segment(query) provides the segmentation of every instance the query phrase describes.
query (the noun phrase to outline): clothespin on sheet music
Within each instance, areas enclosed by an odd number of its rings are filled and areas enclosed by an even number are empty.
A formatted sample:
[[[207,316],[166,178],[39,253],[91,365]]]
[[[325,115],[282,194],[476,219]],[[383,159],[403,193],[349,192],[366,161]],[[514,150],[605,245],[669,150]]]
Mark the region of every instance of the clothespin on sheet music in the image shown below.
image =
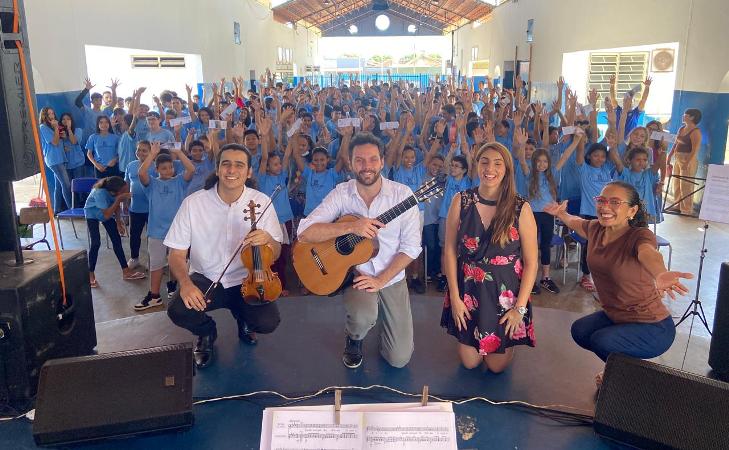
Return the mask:
[[[428,385],[424,385],[423,388],[421,400],[421,406],[427,406],[428,402],[429,394],[429,389]]]
[[[341,404],[342,392],[340,389],[336,389],[335,392],[334,418],[335,425],[340,425],[340,418]]]

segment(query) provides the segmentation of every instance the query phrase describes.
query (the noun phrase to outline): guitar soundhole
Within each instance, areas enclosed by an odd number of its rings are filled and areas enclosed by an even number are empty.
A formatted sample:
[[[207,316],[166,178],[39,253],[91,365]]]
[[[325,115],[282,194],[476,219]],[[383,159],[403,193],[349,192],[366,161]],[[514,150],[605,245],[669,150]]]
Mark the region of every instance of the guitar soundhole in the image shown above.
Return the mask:
[[[351,235],[339,236],[341,237],[336,238],[335,243],[335,247],[338,253],[342,255],[348,255],[352,253],[356,244],[356,242],[352,239]]]

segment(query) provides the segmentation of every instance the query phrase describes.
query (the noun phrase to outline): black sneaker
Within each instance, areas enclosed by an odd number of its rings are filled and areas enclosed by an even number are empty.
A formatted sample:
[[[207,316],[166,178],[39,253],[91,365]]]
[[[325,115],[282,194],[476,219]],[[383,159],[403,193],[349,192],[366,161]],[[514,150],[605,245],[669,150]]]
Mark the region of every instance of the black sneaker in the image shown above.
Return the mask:
[[[448,284],[447,283],[447,278],[443,275],[442,275],[438,278],[437,285],[437,291],[440,292],[445,292],[447,288]]]
[[[541,293],[541,289],[539,285],[539,283],[535,283],[532,289],[531,294],[533,295],[537,295]]]
[[[540,281],[540,283],[541,287],[554,294],[558,294],[560,291],[559,287],[556,284],[551,278],[545,278]]]
[[[162,305],[162,300],[158,294],[155,298],[151,292],[148,292],[146,296],[138,303],[134,305],[134,311],[142,311],[154,307]]]
[[[354,369],[360,366],[362,362],[363,358],[362,353],[362,340],[354,340],[347,336],[346,339],[346,344],[342,359],[344,364],[347,368]]]
[[[418,278],[414,278],[416,279],[412,279],[411,285],[414,290],[417,294],[423,294],[426,292],[426,288],[424,283]]]
[[[177,290],[177,282],[175,281],[168,281],[167,284],[167,294],[169,299],[171,299],[175,294]]]

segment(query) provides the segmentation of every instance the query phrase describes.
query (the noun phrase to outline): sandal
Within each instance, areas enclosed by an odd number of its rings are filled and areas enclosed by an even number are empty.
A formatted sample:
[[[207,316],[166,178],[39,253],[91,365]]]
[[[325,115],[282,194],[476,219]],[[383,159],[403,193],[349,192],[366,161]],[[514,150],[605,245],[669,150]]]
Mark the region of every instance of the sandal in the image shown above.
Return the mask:
[[[134,272],[122,278],[125,280],[138,280],[146,278],[146,274],[141,272]]]
[[[99,286],[98,281],[96,280],[92,280],[94,281],[90,281],[90,287],[93,288],[98,288]]]
[[[579,283],[582,288],[589,292],[595,292],[595,287],[589,275],[583,275]]]

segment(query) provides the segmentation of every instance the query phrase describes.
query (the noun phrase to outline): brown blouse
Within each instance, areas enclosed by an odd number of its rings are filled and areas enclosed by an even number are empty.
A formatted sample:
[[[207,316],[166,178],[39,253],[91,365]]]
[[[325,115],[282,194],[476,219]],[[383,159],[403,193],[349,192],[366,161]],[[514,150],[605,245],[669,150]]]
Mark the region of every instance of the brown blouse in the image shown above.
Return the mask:
[[[678,153],[690,153],[692,150],[691,135],[694,131],[698,130],[698,127],[692,130],[687,134],[683,136],[680,135],[680,129],[676,139],[675,151]]]
[[[647,228],[631,228],[621,236],[606,245],[602,245],[606,230],[596,219],[583,222],[583,231],[587,235],[588,245],[587,259],[602,307],[610,319],[617,323],[639,322],[644,323],[652,323],[660,321],[668,317],[670,313],[662,301],[661,296],[655,286],[654,278],[638,260],[638,247],[645,242],[655,247],[656,243],[655,235]]]

